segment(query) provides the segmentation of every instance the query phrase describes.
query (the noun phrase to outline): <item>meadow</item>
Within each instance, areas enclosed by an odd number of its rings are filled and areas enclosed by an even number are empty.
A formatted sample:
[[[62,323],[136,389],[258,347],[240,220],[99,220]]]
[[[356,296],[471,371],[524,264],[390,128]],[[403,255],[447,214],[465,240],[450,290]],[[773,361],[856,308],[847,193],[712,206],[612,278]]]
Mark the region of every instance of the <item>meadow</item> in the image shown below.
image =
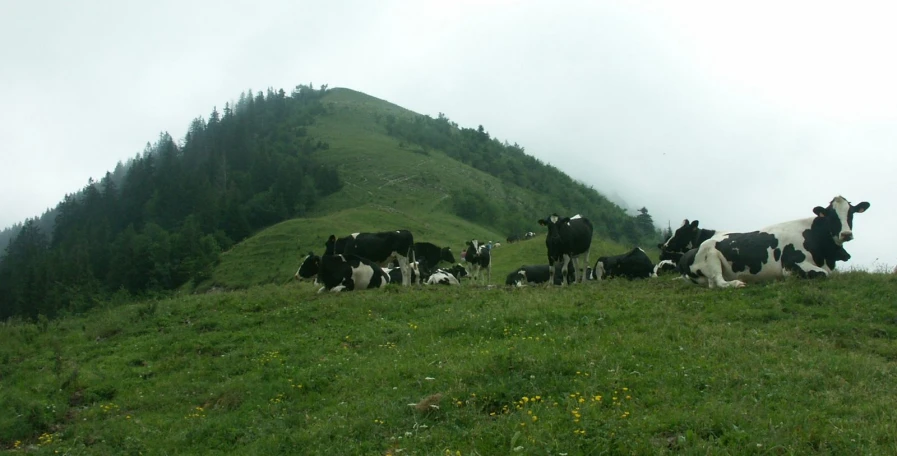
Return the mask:
[[[0,446],[13,454],[398,454],[428,455],[553,454],[894,454],[897,450],[897,391],[892,387],[897,358],[897,276],[850,271],[819,281],[789,280],[735,290],[709,290],[668,278],[637,281],[614,280],[566,287],[401,287],[337,294],[317,294],[310,283],[291,282],[118,304],[83,315],[48,321],[3,323],[0,335]]]

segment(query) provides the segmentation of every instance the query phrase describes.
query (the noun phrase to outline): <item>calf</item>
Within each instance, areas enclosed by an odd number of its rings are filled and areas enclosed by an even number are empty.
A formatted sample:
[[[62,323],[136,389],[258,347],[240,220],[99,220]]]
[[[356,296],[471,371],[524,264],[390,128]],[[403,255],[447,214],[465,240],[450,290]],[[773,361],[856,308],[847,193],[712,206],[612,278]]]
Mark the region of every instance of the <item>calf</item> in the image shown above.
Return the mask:
[[[480,244],[477,240],[467,241],[467,248],[465,258],[469,268],[471,277],[475,280],[481,280],[484,271],[487,277],[486,282],[487,286],[491,281],[491,252],[486,245]]]
[[[411,283],[411,271],[409,263],[414,261],[413,246],[413,235],[407,229],[374,233],[354,233],[349,236],[338,239],[333,235],[327,240],[325,255],[331,252],[337,254],[357,255],[378,264],[383,265],[393,258],[397,259],[402,273],[402,284],[406,286]]]
[[[568,264],[572,258],[574,273],[580,268],[579,261],[579,255],[585,254],[582,272],[577,278],[579,282],[585,281],[585,267],[588,263],[589,251],[592,238],[593,228],[591,222],[578,214],[572,217],[560,217],[555,213],[545,219],[538,220],[539,225],[548,226],[548,234],[546,238],[546,243],[549,266],[549,284],[554,283],[554,264],[558,261],[562,261],[562,273],[566,274]]]
[[[827,207],[816,206],[813,210],[815,217],[790,221],[770,226],[757,231],[718,233],[698,246],[693,263],[687,267],[687,275],[694,283],[707,284],[710,288],[743,287],[747,283],[756,283],[780,278],[792,274],[807,278],[826,277],[834,270],[837,261],[845,261],[850,257],[842,245],[854,238],[852,227],[854,214],[865,212],[871,205],[867,202],[862,202],[854,206],[841,196],[836,196]]]
[[[453,275],[453,274],[446,270],[438,269],[432,273],[429,277],[426,282],[429,285],[439,284],[448,285],[460,285],[458,278]]]
[[[325,255],[320,257],[310,253],[303,261],[295,276],[297,278],[306,278],[317,277],[316,282],[324,285],[318,291],[319,293],[325,290],[336,292],[344,290],[350,291],[357,289],[379,288],[389,283],[389,278],[381,268],[367,259],[352,255]]]
[[[597,261],[593,269],[596,280],[617,277],[625,277],[629,279],[654,277],[654,265],[648,256],[641,248],[636,247],[626,254],[600,257]]]
[[[463,278],[469,275],[466,268],[460,264],[456,264],[447,270],[443,269],[443,270],[451,274],[460,281]]]

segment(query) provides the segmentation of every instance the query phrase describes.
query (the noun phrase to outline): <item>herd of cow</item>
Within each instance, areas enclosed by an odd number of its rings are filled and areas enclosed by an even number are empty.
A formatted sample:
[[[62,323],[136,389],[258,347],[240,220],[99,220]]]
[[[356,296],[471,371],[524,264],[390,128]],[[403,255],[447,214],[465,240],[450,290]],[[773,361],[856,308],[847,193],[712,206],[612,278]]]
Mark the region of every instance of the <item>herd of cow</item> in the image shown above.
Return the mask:
[[[837,195],[826,207],[818,206],[812,209],[815,216],[782,223],[751,232],[728,232],[700,228],[698,221],[685,221],[664,244],[659,244],[660,262],[655,265],[644,251],[637,247],[622,255],[600,257],[592,268],[588,267],[593,228],[589,220],[579,215],[564,218],[554,214],[537,222],[548,229],[546,240],[548,264],[522,266],[508,275],[506,285],[522,286],[531,283],[560,284],[617,277],[636,278],[654,277],[665,271],[674,271],[682,278],[711,288],[742,287],[746,284],[771,280],[793,274],[807,278],[828,276],[834,269],[837,261],[847,261],[851,257],[842,245],[853,239],[853,215],[867,211],[870,205],[867,201],[854,205]],[[382,287],[391,282],[458,285],[462,276],[487,285],[491,282],[492,247],[474,240],[468,241],[463,258],[467,266],[456,264],[451,249],[424,242],[415,243],[411,232],[403,230],[376,233],[355,233],[338,239],[332,234],[325,244],[325,253],[320,256],[310,252],[303,260],[295,277],[315,280],[323,290],[338,291]],[[508,243],[522,240],[515,234],[507,239]],[[453,264],[450,269],[439,268],[441,262]],[[530,239],[536,234],[528,231],[522,239]]]

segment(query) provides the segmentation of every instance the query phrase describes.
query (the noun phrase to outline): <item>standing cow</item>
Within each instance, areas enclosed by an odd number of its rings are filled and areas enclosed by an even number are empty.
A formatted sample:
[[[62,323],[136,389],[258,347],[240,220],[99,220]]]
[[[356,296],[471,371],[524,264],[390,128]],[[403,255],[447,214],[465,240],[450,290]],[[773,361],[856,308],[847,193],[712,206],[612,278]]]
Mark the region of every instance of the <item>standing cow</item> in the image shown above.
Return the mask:
[[[827,277],[835,267],[835,263],[850,258],[842,244],[853,239],[853,214],[865,212],[871,205],[867,202],[862,202],[854,206],[841,196],[836,196],[827,207],[816,206],[813,211],[816,216],[777,224],[757,231],[743,233],[731,232],[717,233],[698,247],[693,262],[687,268],[687,275],[694,283],[705,284],[712,288],[742,287],[749,282],[761,282],[783,277],[793,273],[806,278]]]
[[[486,275],[486,284],[488,285],[491,281],[491,251],[485,244],[481,244],[477,240],[467,241],[467,248],[465,257],[470,273],[470,277],[474,280],[481,280],[484,272]]]
[[[593,232],[593,226],[589,220],[577,214],[572,217],[563,217],[553,214],[545,219],[538,220],[539,224],[548,227],[548,234],[546,238],[546,243],[549,266],[549,285],[554,283],[554,266],[556,262],[563,261],[562,274],[566,275],[568,262],[572,259],[575,277],[581,284],[585,279],[585,274]],[[584,254],[584,265],[579,265],[579,256]],[[583,271],[577,275],[579,270]]]
[[[414,261],[413,248],[413,234],[407,229],[374,233],[354,233],[349,236],[337,239],[334,235],[330,236],[326,244],[325,256],[329,254],[337,254],[356,255],[369,260],[382,266],[387,264],[393,258],[397,259],[402,275],[402,283],[405,287],[411,283],[411,268],[410,263]]]

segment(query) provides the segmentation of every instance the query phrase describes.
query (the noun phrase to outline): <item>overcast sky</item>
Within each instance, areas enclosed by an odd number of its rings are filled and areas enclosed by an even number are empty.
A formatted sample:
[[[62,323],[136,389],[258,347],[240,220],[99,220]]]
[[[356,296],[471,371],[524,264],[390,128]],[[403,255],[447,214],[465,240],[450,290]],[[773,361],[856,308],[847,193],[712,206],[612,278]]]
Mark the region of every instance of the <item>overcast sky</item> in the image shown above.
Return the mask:
[[[524,146],[527,152],[608,194],[617,193],[633,207],[647,206],[659,226],[697,218],[706,229],[747,230],[812,215],[812,208],[840,194],[854,203],[869,201],[872,208],[854,219],[855,239],[846,246],[853,258],[846,266],[876,267],[897,264],[897,244],[893,240],[897,161],[897,6],[892,2],[670,2],[458,1],[155,1],[151,2],[3,0],[0,23],[0,228],[36,215],[138,152],[162,130],[182,139],[191,119],[237,98],[241,90],[290,89],[302,82],[352,88],[433,117],[442,112],[463,127],[484,126],[494,137]]]

